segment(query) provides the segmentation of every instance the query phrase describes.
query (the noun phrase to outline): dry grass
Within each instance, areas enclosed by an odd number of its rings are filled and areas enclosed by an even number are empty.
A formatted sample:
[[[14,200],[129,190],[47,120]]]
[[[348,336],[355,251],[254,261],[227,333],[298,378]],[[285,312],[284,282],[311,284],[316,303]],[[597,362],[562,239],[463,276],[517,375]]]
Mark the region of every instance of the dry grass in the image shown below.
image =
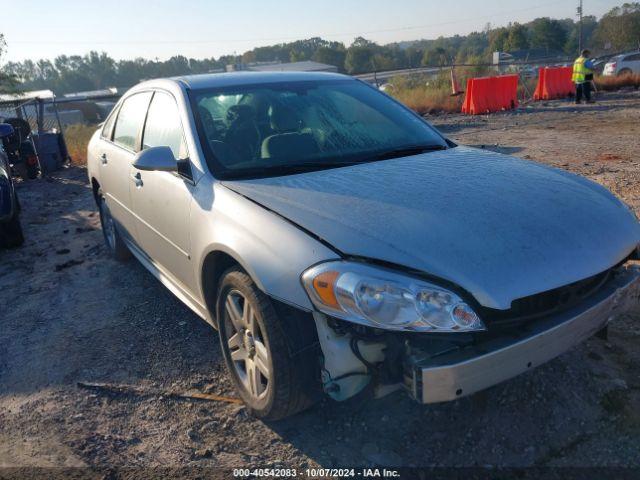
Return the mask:
[[[409,77],[396,77],[389,82],[388,93],[407,106],[420,114],[446,112],[459,112],[465,95],[452,96],[452,88],[450,82],[450,77],[448,71],[445,71],[435,77],[421,75]],[[459,79],[459,88],[463,88],[466,83],[466,79]]]
[[[609,91],[613,91],[625,87],[633,87],[637,89],[640,88],[640,75],[636,74],[628,74],[630,75],[614,76],[599,76],[594,79],[598,90]]]
[[[518,98],[520,101],[527,100],[532,98],[538,82],[538,78],[523,78],[521,77],[518,83]]]
[[[68,151],[72,164],[77,165],[85,165],[87,161],[87,147],[90,139],[97,128],[93,125],[75,124],[67,127],[64,132],[65,134],[65,139]]]
[[[464,95],[452,96],[450,88],[439,88],[435,89],[422,86],[420,87],[408,88],[396,90],[390,92],[394,97],[407,106],[420,114],[447,112],[459,112],[461,108]]]

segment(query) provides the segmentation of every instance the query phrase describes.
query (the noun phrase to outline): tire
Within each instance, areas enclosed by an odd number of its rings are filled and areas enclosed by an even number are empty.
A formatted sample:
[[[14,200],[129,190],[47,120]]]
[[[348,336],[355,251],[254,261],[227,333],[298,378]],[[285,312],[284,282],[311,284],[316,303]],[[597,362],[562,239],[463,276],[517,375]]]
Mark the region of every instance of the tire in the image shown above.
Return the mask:
[[[239,267],[232,267],[223,274],[217,296],[216,307],[221,345],[226,365],[237,391],[251,414],[265,420],[278,420],[295,414],[311,406],[314,402],[314,397],[304,388],[303,376],[310,368],[290,357],[285,333],[269,298],[259,290],[249,276]]]
[[[117,261],[126,261],[131,257],[131,253],[124,242],[110,213],[106,200],[101,191],[98,191],[98,204],[103,235],[105,243],[111,254]]]
[[[32,180],[37,178],[38,176],[39,170],[37,166],[38,165],[34,166],[27,166],[26,169],[26,175],[28,180]]]
[[[12,218],[7,222],[3,224],[0,224],[0,245],[5,248],[16,248],[24,244],[24,239],[23,233],[18,213],[16,212]]]

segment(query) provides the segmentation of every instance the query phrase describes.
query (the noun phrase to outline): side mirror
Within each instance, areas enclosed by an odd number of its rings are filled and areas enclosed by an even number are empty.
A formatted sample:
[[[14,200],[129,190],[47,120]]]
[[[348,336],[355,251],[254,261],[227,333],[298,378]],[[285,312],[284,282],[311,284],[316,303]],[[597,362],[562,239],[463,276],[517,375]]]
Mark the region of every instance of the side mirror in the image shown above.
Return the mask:
[[[133,166],[137,169],[143,171],[164,171],[168,172],[177,171],[177,162],[170,147],[164,146],[158,146],[145,149],[138,153],[134,159]]]
[[[4,138],[10,136],[14,134],[14,129],[12,125],[7,123],[0,123],[0,138]]]

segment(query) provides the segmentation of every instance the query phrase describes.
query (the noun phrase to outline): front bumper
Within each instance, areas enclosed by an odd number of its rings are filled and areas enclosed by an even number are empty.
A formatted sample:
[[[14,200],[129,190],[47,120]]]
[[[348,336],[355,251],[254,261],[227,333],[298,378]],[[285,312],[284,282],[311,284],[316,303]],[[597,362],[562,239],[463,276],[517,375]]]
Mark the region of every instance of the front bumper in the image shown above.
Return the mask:
[[[529,327],[528,331],[492,339],[483,343],[434,356],[420,350],[412,352],[405,363],[404,383],[412,397],[422,403],[434,403],[452,400],[477,392],[518,375],[556,357],[604,328],[614,318],[640,302],[640,267],[626,267],[602,290],[579,306],[555,317],[536,322]]]

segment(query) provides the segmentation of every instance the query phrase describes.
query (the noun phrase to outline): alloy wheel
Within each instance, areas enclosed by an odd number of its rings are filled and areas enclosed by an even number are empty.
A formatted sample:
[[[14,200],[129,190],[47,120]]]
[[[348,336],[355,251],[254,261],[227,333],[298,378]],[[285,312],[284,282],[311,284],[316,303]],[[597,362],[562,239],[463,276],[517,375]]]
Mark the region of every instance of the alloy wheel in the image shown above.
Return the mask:
[[[256,399],[262,399],[267,393],[272,375],[270,365],[269,353],[264,340],[264,336],[257,319],[255,311],[249,300],[238,290],[231,290],[227,295],[225,302],[226,340],[235,371],[247,392]]]

